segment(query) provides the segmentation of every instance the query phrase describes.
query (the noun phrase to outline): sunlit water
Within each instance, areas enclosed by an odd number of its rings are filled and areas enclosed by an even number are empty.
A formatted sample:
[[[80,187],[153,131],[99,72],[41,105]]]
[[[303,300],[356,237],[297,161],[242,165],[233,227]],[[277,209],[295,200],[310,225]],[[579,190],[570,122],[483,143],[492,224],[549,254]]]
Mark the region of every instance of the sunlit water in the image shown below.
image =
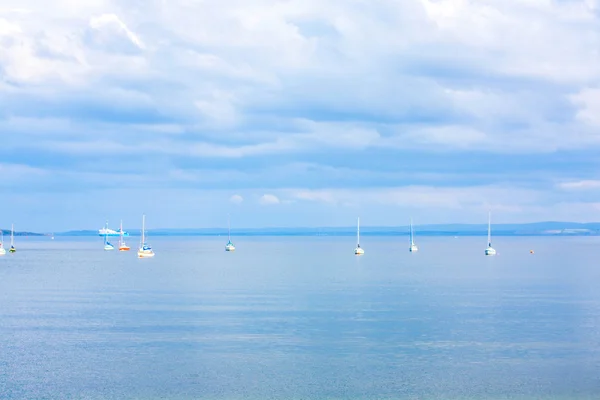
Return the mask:
[[[157,256],[153,259],[137,260],[135,253],[103,252],[101,238],[18,239],[18,253],[0,258],[0,399],[599,399],[600,390],[600,238],[568,238],[498,237],[493,241],[499,256],[484,257],[486,238],[420,237],[418,254],[409,254],[407,238],[363,237],[364,257],[353,256],[353,237],[235,237],[236,253],[225,253],[226,238],[150,238]]]

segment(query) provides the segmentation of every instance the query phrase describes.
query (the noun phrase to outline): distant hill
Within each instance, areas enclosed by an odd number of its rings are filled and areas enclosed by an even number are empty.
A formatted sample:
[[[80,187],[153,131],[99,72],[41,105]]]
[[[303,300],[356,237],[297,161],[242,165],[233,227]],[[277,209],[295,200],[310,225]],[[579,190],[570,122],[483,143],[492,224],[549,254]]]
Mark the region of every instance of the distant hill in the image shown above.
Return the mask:
[[[15,231],[14,234],[14,236],[45,236],[44,234],[31,232],[24,232],[18,231],[20,232]],[[10,236],[11,232],[10,229],[0,229],[0,230],[4,236]]]
[[[581,236],[600,235],[600,222],[587,223],[565,222],[555,222],[551,221],[521,224],[492,224],[493,236]],[[311,228],[301,227],[285,228],[281,227],[263,228],[242,228],[232,229],[232,234],[239,236],[351,236],[356,234],[356,227],[319,227]],[[487,224],[433,224],[431,225],[414,225],[415,233],[422,236],[478,236],[487,234]],[[153,236],[220,236],[227,235],[227,229],[222,227],[216,228],[168,229],[155,229],[146,231]],[[397,236],[408,235],[409,226],[387,227],[365,226],[361,228],[361,235],[372,236]],[[98,236],[98,230],[79,230],[55,234],[59,236]],[[140,230],[129,230],[130,236],[140,236]]]

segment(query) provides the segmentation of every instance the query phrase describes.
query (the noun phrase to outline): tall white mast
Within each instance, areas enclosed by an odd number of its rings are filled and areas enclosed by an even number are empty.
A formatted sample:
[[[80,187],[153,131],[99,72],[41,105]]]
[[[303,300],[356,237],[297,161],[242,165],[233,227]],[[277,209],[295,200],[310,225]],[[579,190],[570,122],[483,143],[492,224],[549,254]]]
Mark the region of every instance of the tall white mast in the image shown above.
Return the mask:
[[[410,220],[410,237],[411,245],[414,245],[413,232],[412,217]]]
[[[14,246],[14,224],[12,224],[11,227],[11,247]]]
[[[357,245],[359,245],[360,241],[360,219],[358,216],[357,223]]]
[[[145,242],[145,214],[143,214],[142,232],[141,240],[142,244],[142,248]]]
[[[491,246],[491,211],[488,211],[488,246]]]

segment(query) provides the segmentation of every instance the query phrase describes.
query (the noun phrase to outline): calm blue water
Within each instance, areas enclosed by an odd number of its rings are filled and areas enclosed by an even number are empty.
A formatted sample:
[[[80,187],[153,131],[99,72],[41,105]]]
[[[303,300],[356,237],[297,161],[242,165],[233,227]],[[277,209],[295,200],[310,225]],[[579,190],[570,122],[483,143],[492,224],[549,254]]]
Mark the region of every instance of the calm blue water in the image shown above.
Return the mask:
[[[158,255],[154,259],[138,260],[134,253],[103,252],[101,238],[71,239],[18,239],[18,253],[0,258],[0,399],[599,399],[600,391],[600,238],[568,238],[496,237],[494,244],[500,254],[496,258],[484,257],[485,238],[419,237],[420,253],[407,252],[407,238],[363,237],[364,257],[354,257],[354,237],[235,238],[236,253],[223,252],[226,238],[154,238],[150,241]]]

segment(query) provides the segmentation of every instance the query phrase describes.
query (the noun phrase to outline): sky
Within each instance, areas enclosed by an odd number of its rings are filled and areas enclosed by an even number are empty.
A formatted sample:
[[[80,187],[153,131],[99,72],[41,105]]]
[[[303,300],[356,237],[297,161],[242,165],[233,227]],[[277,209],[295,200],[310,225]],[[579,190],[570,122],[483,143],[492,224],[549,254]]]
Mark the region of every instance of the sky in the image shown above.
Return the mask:
[[[99,229],[107,219],[114,228],[122,218],[126,228],[140,228],[142,212],[147,214],[147,228],[223,227],[231,214],[232,227],[352,226],[359,215],[365,226],[405,226],[411,216],[416,225],[436,223],[485,223],[490,209],[494,222],[573,221],[600,221],[600,0],[198,0],[53,0],[0,0],[0,227],[47,232],[74,229]]]

